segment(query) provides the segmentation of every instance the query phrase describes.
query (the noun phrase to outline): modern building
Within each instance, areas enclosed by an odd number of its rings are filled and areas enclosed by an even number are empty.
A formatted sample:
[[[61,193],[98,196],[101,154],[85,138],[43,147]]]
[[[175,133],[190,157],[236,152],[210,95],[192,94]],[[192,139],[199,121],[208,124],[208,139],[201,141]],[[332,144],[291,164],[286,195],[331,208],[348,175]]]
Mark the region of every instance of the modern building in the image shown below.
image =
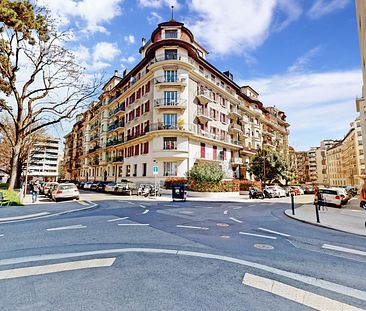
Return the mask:
[[[42,179],[46,181],[52,181],[57,180],[58,176],[59,157],[60,151],[59,152],[60,144],[60,140],[55,138],[48,138],[48,139],[38,143],[36,143],[31,151],[31,156],[29,161],[28,174],[28,178],[33,178]]]
[[[172,20],[158,25],[147,42],[143,38],[140,50],[142,60],[130,71],[125,71],[121,78],[116,73],[105,85],[98,101],[91,103],[88,110],[78,116],[71,132],[65,136],[65,152],[66,178],[77,180],[102,180],[117,181],[124,179],[140,182],[151,182],[156,178],[159,182],[170,176],[183,177],[196,162],[213,161],[219,162],[225,172],[225,178],[251,178],[246,169],[249,158],[255,153],[256,149],[264,147],[277,150],[287,157],[288,153],[288,125],[285,113],[274,107],[266,108],[259,99],[258,93],[249,86],[239,86],[234,81],[233,75],[228,71],[222,72],[206,60],[208,52],[195,39],[193,34],[182,23]]]
[[[356,110],[360,113],[360,117],[362,133],[362,142],[364,150],[364,158],[365,160],[366,148],[366,88],[366,0],[356,0],[356,9],[357,23],[359,39],[360,51],[362,71],[363,81],[362,96],[356,99]]]

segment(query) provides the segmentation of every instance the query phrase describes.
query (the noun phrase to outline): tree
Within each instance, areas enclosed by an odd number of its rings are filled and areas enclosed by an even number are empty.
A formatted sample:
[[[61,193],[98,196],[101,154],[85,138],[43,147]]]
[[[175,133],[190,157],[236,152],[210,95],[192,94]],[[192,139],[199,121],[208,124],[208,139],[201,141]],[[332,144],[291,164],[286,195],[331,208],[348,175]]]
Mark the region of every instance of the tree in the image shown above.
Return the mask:
[[[50,17],[47,10],[33,6],[29,1],[23,1],[0,0],[0,113],[7,115],[11,120],[15,135],[13,136],[7,127],[0,123],[0,128],[11,144],[10,178],[9,185],[10,191],[14,188],[20,163],[21,150],[27,138],[34,133],[49,126],[56,124],[65,119],[72,118],[80,107],[96,95],[102,83],[102,78],[86,78],[85,69],[74,62],[73,54],[64,47],[70,36],[66,33],[57,31],[56,24]]]
[[[296,177],[296,171],[294,167],[292,166],[286,161],[284,164],[285,164],[284,170],[282,174],[284,180],[285,180],[286,184],[287,186],[289,182],[293,181]]]
[[[258,149],[256,153],[252,158],[249,164],[248,171],[254,175],[256,179],[261,181],[264,185],[266,182],[270,182],[276,179],[280,179],[284,177],[286,166],[285,162],[279,153],[270,149]]]
[[[26,167],[29,158],[29,165],[36,163],[33,157],[40,149],[37,145],[37,143],[45,141],[49,138],[45,133],[44,129],[40,129],[40,130],[29,135],[24,139],[18,161],[18,168],[15,186],[19,188],[19,182],[20,182],[22,173]],[[5,173],[9,175],[11,174],[12,150],[12,142],[15,138],[15,133],[13,125],[9,118],[0,118],[0,122],[3,126],[0,129],[0,166]],[[5,135],[4,131],[1,129],[6,128],[8,135]]]
[[[191,180],[201,182],[211,182],[218,183],[223,180],[224,174],[224,173],[222,169],[218,163],[212,162],[201,162],[203,163],[198,163],[193,166],[186,174],[188,179]]]

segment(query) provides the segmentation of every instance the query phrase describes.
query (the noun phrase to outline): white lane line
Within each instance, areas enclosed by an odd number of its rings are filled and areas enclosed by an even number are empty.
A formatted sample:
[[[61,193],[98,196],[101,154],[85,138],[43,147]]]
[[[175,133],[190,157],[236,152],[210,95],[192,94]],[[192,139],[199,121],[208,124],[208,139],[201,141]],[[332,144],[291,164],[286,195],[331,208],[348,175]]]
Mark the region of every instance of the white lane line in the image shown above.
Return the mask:
[[[82,269],[102,267],[107,267],[112,266],[116,258],[105,258],[101,259],[97,259],[77,261],[39,266],[36,266],[24,268],[20,268],[5,270],[0,271],[0,280],[31,276],[48,274],[53,273],[68,271],[78,270]]]
[[[162,206],[169,207],[175,207],[178,205],[174,205],[166,204]]]
[[[149,211],[149,209],[148,209],[144,210],[145,211],[141,214],[147,214]]]
[[[228,214],[228,210],[225,210],[224,213],[224,215],[227,215]]]
[[[234,208],[235,210],[243,208],[243,206],[238,206],[240,207],[236,207]]]
[[[0,234],[0,237],[3,237],[4,235],[5,234]]]
[[[278,238],[270,236],[255,234],[244,232],[239,232],[239,234],[243,235],[247,235],[252,236],[265,238],[269,239],[273,239],[274,240]]]
[[[125,220],[129,218],[130,217],[124,217],[120,218],[117,218],[109,220],[108,221],[108,222],[112,222],[121,220]]]
[[[323,244],[322,247],[324,249],[334,250],[337,251],[349,253],[364,256],[366,256],[366,252],[364,251],[354,249],[346,248],[343,247],[326,244]]]
[[[231,220],[236,221],[234,222],[242,223],[242,221],[237,219],[233,217],[230,217]]]
[[[84,252],[66,253],[46,254],[15,258],[0,259],[0,266],[42,261],[63,259],[68,258],[114,254],[134,253],[153,254],[165,254],[169,255],[193,257],[205,259],[219,260],[224,262],[233,263],[241,266],[254,268],[284,277],[313,286],[321,288],[337,293],[365,301],[366,301],[366,292],[364,291],[342,285],[314,277],[303,275],[261,264],[232,257],[207,253],[184,251],[176,249],[143,248],[142,248],[122,248],[117,249],[106,249]]]
[[[346,310],[359,311],[364,310],[323,296],[288,285],[287,284],[270,279],[247,273],[245,273],[242,283],[245,285],[259,289],[273,294],[287,299],[306,306],[320,311],[339,310]]]
[[[127,201],[126,202],[131,205],[135,205],[135,203]],[[125,201],[120,201],[123,202]]]
[[[141,204],[139,206],[142,208],[146,208],[146,206]]]
[[[49,231],[56,231],[65,230],[80,229],[85,228],[88,226],[80,225],[70,225],[72,226],[59,227],[53,228],[49,228],[45,230]]]
[[[149,224],[135,223],[133,224],[118,224],[118,226],[149,226]]]
[[[207,230],[210,228],[204,227],[192,226],[180,225],[176,225],[176,227],[180,228],[195,229],[203,230]]]
[[[275,234],[286,237],[290,237],[290,235],[276,231],[271,230],[260,227],[257,229],[259,230]]]
[[[29,218],[42,216],[50,214],[49,212],[41,212],[39,213],[31,214],[19,216],[9,217],[4,218],[0,218],[0,222],[4,221],[19,220],[25,219]]]
[[[82,205],[87,206],[90,205],[84,201],[78,201],[76,202]]]
[[[255,207],[257,205],[253,204],[251,205],[246,206],[248,207]]]

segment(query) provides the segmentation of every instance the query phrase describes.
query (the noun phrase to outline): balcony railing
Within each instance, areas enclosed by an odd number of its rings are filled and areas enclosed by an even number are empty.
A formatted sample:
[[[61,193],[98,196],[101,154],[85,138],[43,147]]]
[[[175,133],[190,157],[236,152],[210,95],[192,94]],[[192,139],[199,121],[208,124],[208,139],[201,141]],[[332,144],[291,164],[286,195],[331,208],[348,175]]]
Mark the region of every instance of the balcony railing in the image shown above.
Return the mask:
[[[180,108],[184,108],[186,105],[186,100],[184,99],[169,100],[162,98],[158,99],[157,98],[154,102],[154,107],[161,108],[176,108],[174,107]]]
[[[149,65],[151,65],[158,62],[173,60],[180,61],[187,63],[194,64],[194,60],[190,57],[186,56],[187,55],[176,54],[166,55],[162,54],[160,55],[156,55],[149,63]]]
[[[125,111],[125,106],[123,105],[116,107],[114,110],[110,111],[109,116],[115,115],[116,114],[121,111]]]

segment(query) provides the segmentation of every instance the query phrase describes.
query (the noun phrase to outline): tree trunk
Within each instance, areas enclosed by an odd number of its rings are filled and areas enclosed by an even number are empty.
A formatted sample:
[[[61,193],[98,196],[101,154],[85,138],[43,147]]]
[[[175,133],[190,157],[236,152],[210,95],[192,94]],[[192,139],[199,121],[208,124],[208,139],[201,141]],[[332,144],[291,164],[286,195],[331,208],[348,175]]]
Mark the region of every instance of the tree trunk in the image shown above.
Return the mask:
[[[19,140],[16,145],[14,147],[12,151],[11,167],[9,168],[11,169],[10,174],[10,178],[9,183],[8,190],[14,190],[17,180],[17,175],[19,164],[20,166],[19,161],[21,147],[21,143]]]
[[[20,161],[18,161],[17,175],[16,178],[15,184],[15,188],[20,188],[21,186],[21,182],[22,176],[21,176],[23,171],[24,163],[23,163]]]

